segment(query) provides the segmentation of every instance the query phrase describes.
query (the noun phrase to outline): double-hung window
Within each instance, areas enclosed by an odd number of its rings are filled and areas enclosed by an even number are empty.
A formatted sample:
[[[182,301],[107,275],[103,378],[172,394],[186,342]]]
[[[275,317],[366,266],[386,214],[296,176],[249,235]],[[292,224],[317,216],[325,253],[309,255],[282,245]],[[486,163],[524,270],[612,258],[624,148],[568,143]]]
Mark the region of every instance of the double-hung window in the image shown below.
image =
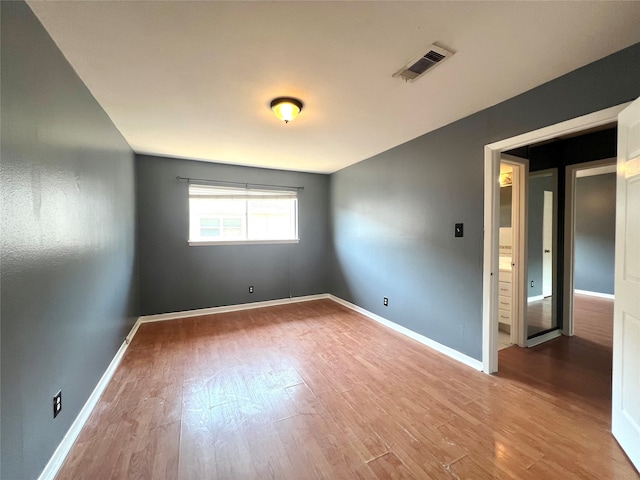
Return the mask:
[[[235,188],[220,186],[189,184],[189,210],[190,214],[189,241],[191,245],[250,243],[292,243],[298,241],[298,227],[297,190],[273,190],[265,188]]]

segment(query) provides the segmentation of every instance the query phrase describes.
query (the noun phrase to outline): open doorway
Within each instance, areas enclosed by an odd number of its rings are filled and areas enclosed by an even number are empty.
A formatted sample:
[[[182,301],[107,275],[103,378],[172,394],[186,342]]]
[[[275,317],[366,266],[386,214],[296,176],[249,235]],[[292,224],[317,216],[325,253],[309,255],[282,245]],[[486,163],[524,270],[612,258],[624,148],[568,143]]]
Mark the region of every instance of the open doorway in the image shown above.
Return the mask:
[[[499,307],[499,217],[500,212],[499,191],[500,164],[502,155],[506,152],[536,144],[552,141],[560,137],[566,137],[617,122],[617,115],[627,105],[621,105],[531,132],[485,146],[485,218],[483,294],[483,370],[488,373],[498,372],[498,335],[499,325],[497,320]],[[557,311],[563,310],[565,306],[563,299],[567,297],[566,282],[556,282]],[[559,173],[559,184],[564,183],[564,170]],[[557,263],[564,266],[566,254],[563,259]],[[564,253],[562,244],[557,250]],[[563,205],[557,212],[564,212]],[[555,336],[559,335],[559,330],[555,329]],[[522,300],[526,303],[527,296]],[[560,323],[559,328],[565,327]]]
[[[564,335],[575,335],[576,310],[580,310],[579,318],[590,317],[589,310],[595,309],[603,314],[611,310],[610,318],[600,320],[604,322],[611,322],[614,294],[616,174],[616,157],[602,160],[567,166],[566,173],[566,184],[567,200],[565,217],[566,221],[567,256],[565,264],[566,277],[565,281],[567,290],[573,294],[568,297],[564,310]],[[598,328],[601,336],[609,337],[611,333]],[[588,327],[584,325],[588,331],[582,331],[581,335],[593,336]],[[581,304],[577,307],[576,300]],[[603,342],[611,343],[610,339]]]

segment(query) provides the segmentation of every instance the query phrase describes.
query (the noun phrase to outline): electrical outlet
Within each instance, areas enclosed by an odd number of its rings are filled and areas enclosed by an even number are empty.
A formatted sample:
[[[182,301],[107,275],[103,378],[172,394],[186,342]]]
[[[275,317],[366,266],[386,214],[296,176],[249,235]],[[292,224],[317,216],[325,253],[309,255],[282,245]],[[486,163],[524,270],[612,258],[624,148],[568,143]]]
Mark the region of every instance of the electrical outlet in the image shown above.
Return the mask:
[[[254,293],[254,288],[253,286],[249,286],[249,292],[250,294]]]
[[[62,395],[60,390],[53,398],[53,416],[55,419],[60,412],[61,412],[62,406]]]
[[[534,282],[535,281],[531,280],[530,285],[531,288],[535,287],[534,286]]]
[[[389,301],[387,297],[383,297],[383,304],[384,306],[388,306]]]

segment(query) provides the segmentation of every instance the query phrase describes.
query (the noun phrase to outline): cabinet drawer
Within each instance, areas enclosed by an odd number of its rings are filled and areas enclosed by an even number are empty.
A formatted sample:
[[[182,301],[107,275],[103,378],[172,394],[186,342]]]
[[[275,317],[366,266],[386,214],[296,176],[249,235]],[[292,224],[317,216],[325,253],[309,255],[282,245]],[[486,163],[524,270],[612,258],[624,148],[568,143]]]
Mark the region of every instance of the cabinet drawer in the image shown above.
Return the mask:
[[[498,312],[498,317],[499,323],[505,324],[507,325],[511,325],[511,312],[507,310],[502,310],[501,308]]]
[[[512,291],[512,284],[508,282],[499,281],[499,295],[510,297],[511,297]]]
[[[512,272],[510,271],[499,271],[499,281],[501,282],[505,282],[512,283],[512,278],[511,280],[512,274]]]
[[[498,301],[498,308],[501,309],[510,311],[511,309],[511,297],[500,295]]]

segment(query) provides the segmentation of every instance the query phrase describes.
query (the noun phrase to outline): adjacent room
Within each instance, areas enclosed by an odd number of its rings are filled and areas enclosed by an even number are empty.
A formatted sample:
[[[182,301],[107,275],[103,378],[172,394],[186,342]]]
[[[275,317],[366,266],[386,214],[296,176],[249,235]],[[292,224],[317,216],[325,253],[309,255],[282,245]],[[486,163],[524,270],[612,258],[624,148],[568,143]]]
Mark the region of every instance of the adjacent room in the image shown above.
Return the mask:
[[[637,479],[640,460],[640,369],[640,248],[640,103],[640,4],[635,1],[587,2],[367,2],[15,1],[0,2],[1,65],[0,474],[0,479],[391,478]],[[582,132],[544,134],[545,130],[593,116],[602,119]],[[497,151],[493,171],[485,156],[502,141],[511,146]],[[545,141],[507,142],[537,131]],[[495,188],[495,223],[484,194]],[[531,211],[520,219],[512,202]],[[499,357],[498,371],[486,366]]]

